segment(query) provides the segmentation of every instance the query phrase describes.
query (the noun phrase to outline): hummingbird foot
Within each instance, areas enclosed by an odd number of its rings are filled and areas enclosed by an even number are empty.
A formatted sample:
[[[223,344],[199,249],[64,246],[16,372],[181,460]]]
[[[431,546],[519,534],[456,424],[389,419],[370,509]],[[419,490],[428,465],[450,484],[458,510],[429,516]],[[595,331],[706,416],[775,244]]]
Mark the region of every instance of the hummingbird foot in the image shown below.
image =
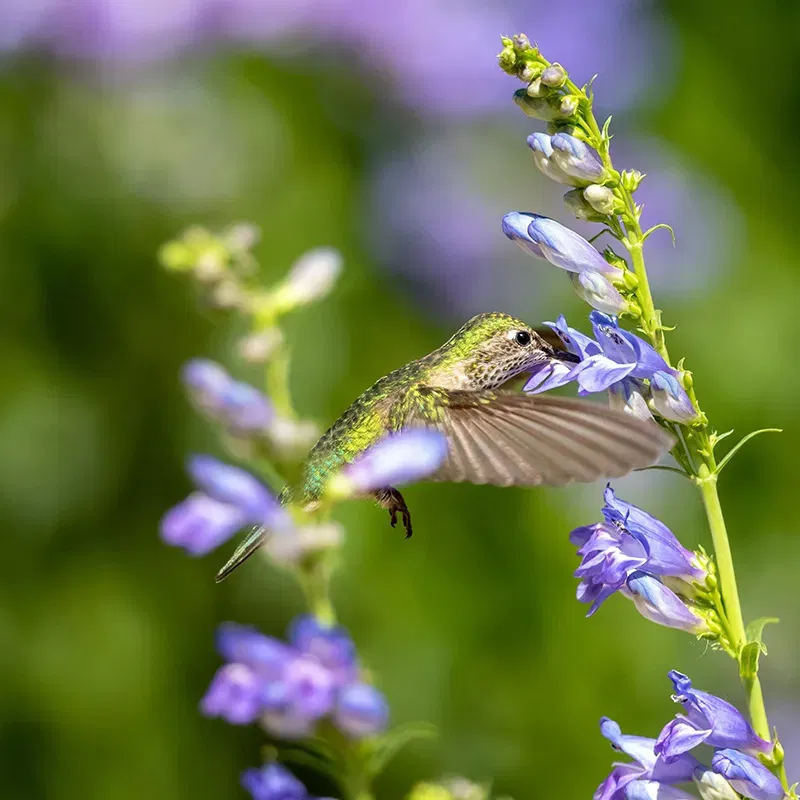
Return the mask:
[[[390,523],[393,528],[396,527],[398,515],[402,518],[403,525],[406,532],[406,538],[412,537],[412,530],[411,515],[403,497],[397,489],[389,487],[373,493],[380,506],[388,510],[390,515]]]

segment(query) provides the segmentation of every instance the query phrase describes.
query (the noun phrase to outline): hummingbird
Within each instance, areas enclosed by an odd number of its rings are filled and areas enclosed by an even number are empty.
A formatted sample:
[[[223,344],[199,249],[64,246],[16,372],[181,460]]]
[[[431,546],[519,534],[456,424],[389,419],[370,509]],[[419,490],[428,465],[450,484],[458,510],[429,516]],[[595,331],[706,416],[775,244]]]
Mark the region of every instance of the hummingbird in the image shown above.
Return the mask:
[[[580,359],[560,348],[560,339],[548,329],[534,328],[507,314],[495,312],[475,315],[438,349],[387,374],[362,393],[318,440],[305,459],[298,483],[284,487],[279,499],[283,504],[297,503],[310,510],[321,501],[328,479],[389,433],[415,427],[435,428],[447,435],[448,458],[430,480],[504,486],[554,486],[618,477],[652,464],[673,445],[672,437],[655,424],[594,403],[561,397],[531,396],[508,390],[514,379],[555,362],[577,363]],[[400,515],[408,538],[412,533],[411,514],[401,492],[389,485],[373,493],[374,500],[389,512],[392,528]],[[215,577],[220,582],[259,548],[268,533],[262,526],[253,530]]]

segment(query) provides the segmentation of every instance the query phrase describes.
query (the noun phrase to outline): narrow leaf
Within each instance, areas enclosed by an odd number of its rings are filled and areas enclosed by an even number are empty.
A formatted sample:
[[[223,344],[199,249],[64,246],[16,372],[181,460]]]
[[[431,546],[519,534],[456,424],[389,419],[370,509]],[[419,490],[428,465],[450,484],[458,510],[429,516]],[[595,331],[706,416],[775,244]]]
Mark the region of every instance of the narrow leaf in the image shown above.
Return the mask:
[[[730,461],[743,445],[751,439],[760,434],[768,432],[774,432],[778,433],[782,432],[782,429],[772,428],[755,430],[745,436],[735,445],[732,448],[719,463],[715,471],[715,474],[719,475],[723,469]]]
[[[669,231],[671,235],[673,247],[674,245],[675,247],[676,239],[674,231],[671,226],[665,223],[659,223],[646,231],[643,235],[642,241],[646,241],[657,229],[665,229]]]
[[[418,722],[399,726],[383,735],[377,742],[367,765],[368,774],[374,776],[380,773],[401,748],[415,739],[434,738],[439,734],[434,725]]]
[[[747,642],[762,642],[763,629],[769,624],[776,624],[779,622],[779,618],[769,617],[761,617],[748,624],[746,630]]]

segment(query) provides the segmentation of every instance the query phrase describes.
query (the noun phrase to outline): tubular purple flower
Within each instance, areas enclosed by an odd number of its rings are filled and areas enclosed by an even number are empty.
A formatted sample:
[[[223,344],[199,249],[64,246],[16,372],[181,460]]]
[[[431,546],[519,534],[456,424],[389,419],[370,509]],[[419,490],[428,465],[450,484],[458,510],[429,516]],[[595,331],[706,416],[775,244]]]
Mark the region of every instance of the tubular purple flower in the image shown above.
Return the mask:
[[[551,142],[551,137],[545,133],[537,132],[527,137],[527,144],[533,152],[534,157],[534,161],[538,169],[547,177],[559,183],[569,185],[575,185],[575,181],[557,165],[553,158],[553,148]]]
[[[185,549],[190,555],[199,556],[207,554],[228,540],[246,523],[246,515],[241,509],[215,500],[202,493],[193,493],[183,501],[167,511],[162,518],[160,524],[161,538],[165,543]]]
[[[501,227],[504,234],[510,239],[516,243],[529,254],[539,258],[545,258],[539,246],[533,241],[528,233],[528,228],[535,215],[524,212],[513,211],[506,214],[502,217]]]
[[[280,681],[271,683],[265,686],[262,695],[264,706],[268,713],[305,721],[315,721],[328,714],[333,708],[335,696],[335,680],[332,672],[310,655],[300,654],[288,661]]]
[[[200,408],[210,413],[218,413],[221,407],[221,396],[232,379],[222,366],[209,359],[196,358],[191,360],[184,365],[181,371],[181,377],[182,381],[191,394],[193,399]]]
[[[580,139],[565,133],[557,133],[551,140],[553,151],[552,158],[560,169],[578,183],[596,183],[604,178],[605,172],[602,162],[596,152]]]
[[[679,715],[664,727],[657,740],[655,751],[669,763],[700,744],[705,744],[721,748],[732,748],[754,754],[772,752],[772,743],[760,738],[739,711],[727,701],[705,692],[693,689],[690,678],[674,670],[668,673],[676,692],[672,699],[684,706],[687,715]]]
[[[756,759],[734,749],[723,749],[717,751],[712,758],[712,770],[727,779],[733,788],[742,795],[753,800],[781,800],[784,796],[783,788],[778,778]]]
[[[293,650],[281,641],[264,635],[254,628],[230,622],[221,624],[217,631],[216,642],[217,650],[228,662],[244,664],[250,668],[263,680],[275,680],[281,677],[288,662],[294,655]]]
[[[303,784],[285,768],[278,764],[272,763],[257,769],[248,769],[242,774],[241,781],[242,786],[251,794],[254,800],[308,800],[309,796]]]
[[[643,383],[636,379],[624,379],[609,387],[609,404],[612,409],[623,411],[639,419],[648,420],[653,420],[653,416],[648,406],[645,396],[647,389]]]
[[[527,230],[529,237],[540,249],[544,257],[554,265],[571,272],[582,272],[587,270],[604,274],[610,277],[621,276],[622,271],[607,262],[603,257],[586,239],[550,218],[534,214]]]
[[[201,702],[201,710],[204,715],[212,717],[220,717],[232,724],[241,725],[251,724],[259,717],[263,709],[261,680],[256,673],[244,664],[227,664],[218,670]]]
[[[601,734],[610,741],[613,747],[634,759],[634,763],[615,763],[609,775],[598,788],[594,795],[594,800],[623,800],[627,786],[636,781],[654,781],[661,785],[667,786],[688,781],[699,763],[693,756],[686,754],[682,759],[671,764],[667,764],[654,753],[655,740],[650,738],[622,734],[619,724],[604,716],[600,721]]]
[[[566,364],[560,361],[553,361],[551,362],[545,362],[536,366],[534,370],[530,373],[530,378],[524,386],[523,391],[529,393],[540,393],[564,385],[572,380],[572,366]]]
[[[699,415],[687,393],[676,377],[670,373],[662,371],[655,371],[650,381],[653,404],[656,410],[662,417],[685,424],[689,424],[698,420]]]
[[[657,578],[642,571],[635,571],[629,575],[622,593],[631,599],[642,616],[660,625],[685,631],[697,635],[709,631],[705,621],[688,607],[683,600]]]
[[[339,685],[355,679],[357,668],[355,646],[347,630],[341,626],[326,626],[312,615],[308,614],[295,618],[289,628],[289,640],[292,646],[302,652],[312,656],[335,675]]]
[[[574,289],[579,297],[595,309],[608,314],[619,315],[629,310],[630,305],[612,283],[601,273],[590,271],[585,271],[578,273],[570,272],[569,276]]]
[[[421,480],[435,472],[445,460],[447,455],[447,440],[444,434],[434,430],[420,428],[408,430],[386,436],[351,464],[342,469],[341,477],[345,479],[348,490],[341,493],[366,493],[390,486],[399,486]],[[338,493],[334,485],[333,490]]]
[[[349,736],[355,738],[361,738],[377,734],[385,729],[388,723],[389,713],[389,707],[383,695],[371,685],[362,683],[354,683],[346,686],[340,691],[334,715],[335,725]]]

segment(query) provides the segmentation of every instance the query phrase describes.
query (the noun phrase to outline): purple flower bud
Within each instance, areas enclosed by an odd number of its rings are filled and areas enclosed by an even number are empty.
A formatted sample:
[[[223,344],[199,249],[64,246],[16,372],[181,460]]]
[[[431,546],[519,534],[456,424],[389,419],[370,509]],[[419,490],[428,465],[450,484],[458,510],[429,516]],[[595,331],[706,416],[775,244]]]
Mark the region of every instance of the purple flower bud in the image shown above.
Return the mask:
[[[541,78],[543,83],[552,88],[559,88],[564,85],[567,79],[567,75],[566,70],[558,63],[549,65],[543,72]]]
[[[664,418],[686,424],[699,420],[699,415],[687,393],[676,377],[668,372],[656,371],[650,380],[653,405],[658,413]]]
[[[781,800],[785,795],[780,781],[762,764],[756,759],[734,749],[723,749],[716,752],[712,758],[712,770],[727,779],[735,790],[746,797],[755,800]]]
[[[181,379],[191,394],[192,398],[202,410],[215,414],[219,412],[221,405],[221,396],[232,379],[222,366],[211,360],[198,358],[191,360],[184,365],[181,371]]]
[[[621,275],[621,271],[607,262],[597,250],[584,238],[552,219],[534,214],[527,230],[529,237],[540,249],[544,257],[554,265],[571,272],[595,271],[612,277]]]
[[[577,181],[589,183],[596,183],[605,177],[605,169],[601,160],[595,151],[580,139],[565,133],[557,133],[551,140],[553,151],[552,158],[562,171]]]
[[[725,778],[711,770],[703,766],[699,766],[694,773],[694,781],[702,800],[740,800],[739,795]]]
[[[162,518],[160,525],[161,537],[165,543],[185,549],[189,554],[198,556],[207,554],[227,540],[246,523],[247,516],[240,508],[220,502],[202,493],[193,493],[183,501],[167,511]]]
[[[343,469],[342,474],[354,492],[363,494],[390,486],[398,486],[418,481],[429,476],[439,468],[447,457],[447,440],[444,434],[434,430],[424,429],[411,429],[387,436],[370,448],[354,462]]]
[[[201,710],[204,715],[214,717],[221,717],[230,723],[240,725],[252,723],[258,718],[262,710],[262,682],[258,675],[245,664],[227,664],[218,670],[201,702]]]
[[[574,180],[561,169],[552,158],[553,154],[553,149],[550,135],[538,132],[530,135],[527,139],[527,143],[533,152],[535,164],[540,171],[549,178],[559,183],[570,185],[574,185]],[[525,234],[527,237],[527,230]]]
[[[288,638],[291,644],[300,651],[313,657],[334,674],[340,684],[352,681],[356,674],[356,659],[355,646],[347,630],[341,626],[327,626],[311,615],[301,615],[293,620],[290,626]]]
[[[669,762],[699,745],[704,743],[718,748],[732,748],[755,754],[772,752],[772,743],[760,738],[739,711],[727,701],[705,692],[693,689],[691,679],[675,670],[669,672],[676,694],[672,698],[684,706],[687,716],[679,715],[664,727],[659,736],[655,748],[656,752]]]
[[[224,463],[211,456],[199,455],[189,459],[188,470],[198,487],[204,491],[213,499],[241,509],[253,523],[259,522],[270,525],[286,524],[287,514],[277,501],[263,485],[248,472]]]
[[[626,800],[696,800],[693,795],[674,787],[655,781],[647,781],[637,780],[628,784],[625,788],[625,795]]]
[[[681,599],[657,578],[642,571],[635,571],[628,577],[623,593],[633,601],[641,615],[657,624],[689,632],[697,635],[708,630],[706,623],[700,616],[691,611]]]
[[[597,272],[588,271],[578,273],[570,272],[569,277],[578,296],[594,308],[608,314],[617,315],[626,312],[629,308],[629,304],[611,282],[603,275]]]
[[[359,738],[376,734],[384,730],[388,723],[389,710],[388,705],[383,695],[371,685],[362,683],[356,683],[345,686],[340,692],[335,712],[335,721],[338,728],[348,735],[354,738]]]
[[[286,769],[280,765],[272,763],[264,766],[259,769],[248,769],[242,774],[241,781],[242,786],[251,794],[254,800],[309,800],[309,796],[303,784]]]
[[[528,233],[528,227],[535,216],[525,212],[514,212],[508,213],[503,216],[501,225],[503,233],[510,239],[515,242],[524,250],[529,254],[539,258],[544,258],[544,255],[538,245],[533,241]]]
[[[268,681],[280,679],[287,664],[294,654],[291,648],[278,640],[264,635],[254,628],[230,622],[219,625],[216,638],[217,649],[227,661],[247,665],[262,679]]]

